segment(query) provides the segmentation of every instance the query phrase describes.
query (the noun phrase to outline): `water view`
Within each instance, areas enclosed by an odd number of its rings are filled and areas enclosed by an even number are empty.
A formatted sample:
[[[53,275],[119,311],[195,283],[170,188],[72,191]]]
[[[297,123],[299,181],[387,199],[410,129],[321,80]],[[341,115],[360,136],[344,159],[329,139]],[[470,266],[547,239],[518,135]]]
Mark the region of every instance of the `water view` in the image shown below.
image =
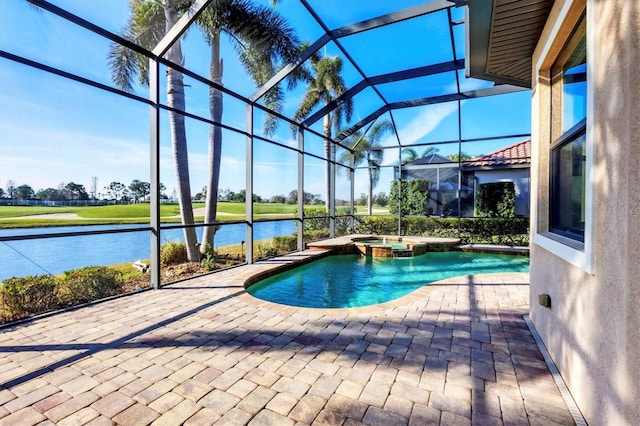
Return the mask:
[[[108,265],[135,261],[139,259],[150,258],[150,231],[137,231],[133,232],[50,238],[0,242],[0,281],[15,276],[24,276],[38,274],[58,274],[70,269],[91,265]],[[131,229],[136,227],[131,225],[101,225],[97,226],[73,226],[49,228],[9,229],[0,229],[0,237],[37,234]],[[254,240],[270,239],[277,236],[290,235],[295,231],[295,224],[292,220],[254,223]],[[222,226],[215,235],[215,247],[242,243],[246,238],[246,224],[232,224]],[[183,241],[183,231],[179,229],[161,230],[161,242],[173,240]]]

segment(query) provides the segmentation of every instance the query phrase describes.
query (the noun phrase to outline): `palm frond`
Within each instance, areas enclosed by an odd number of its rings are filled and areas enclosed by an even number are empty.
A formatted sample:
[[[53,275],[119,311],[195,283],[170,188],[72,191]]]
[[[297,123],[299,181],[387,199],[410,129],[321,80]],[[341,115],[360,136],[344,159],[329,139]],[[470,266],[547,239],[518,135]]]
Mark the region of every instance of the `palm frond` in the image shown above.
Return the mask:
[[[108,67],[111,71],[111,78],[117,88],[129,92],[133,89],[132,83],[133,79],[137,72],[138,68],[139,54],[117,43],[112,43],[107,58]]]
[[[139,0],[130,0],[131,16],[121,35],[132,42],[148,50],[152,49],[162,37],[165,31],[165,19],[162,7],[159,3]],[[148,58],[117,43],[112,43],[106,60],[111,71],[111,76],[117,88],[131,92],[133,79],[136,75],[140,84],[148,84]]]
[[[300,105],[292,117],[294,121],[298,122],[302,120],[308,116],[311,111],[321,104],[323,100],[321,96],[319,91],[314,87],[310,87],[306,92],[304,97]],[[297,128],[295,125],[292,125],[292,133],[295,135]]]
[[[271,8],[261,5],[257,5],[248,0],[220,0],[211,4],[201,15],[197,21],[209,43],[214,40],[213,34],[223,33],[227,34],[244,68],[254,81],[258,87],[263,85],[282,67],[296,58],[300,50],[300,42],[295,34],[294,30],[281,15]],[[276,87],[264,96],[266,106],[275,111],[281,111],[283,103],[282,89]],[[278,121],[273,115],[267,114],[265,122],[265,132],[272,135],[275,131]]]

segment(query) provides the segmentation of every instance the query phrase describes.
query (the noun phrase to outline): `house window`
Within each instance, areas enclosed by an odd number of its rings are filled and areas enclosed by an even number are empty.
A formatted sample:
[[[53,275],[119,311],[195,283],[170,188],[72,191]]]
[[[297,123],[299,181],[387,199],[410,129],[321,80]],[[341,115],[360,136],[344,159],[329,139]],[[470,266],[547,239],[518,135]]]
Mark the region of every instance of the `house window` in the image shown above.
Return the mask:
[[[552,135],[555,141],[551,144],[550,179],[551,200],[550,219],[550,231],[583,243],[585,230],[586,113],[587,74],[586,69],[586,24],[584,15],[580,20],[574,32],[562,50],[551,71],[552,75],[551,93],[552,97]]]

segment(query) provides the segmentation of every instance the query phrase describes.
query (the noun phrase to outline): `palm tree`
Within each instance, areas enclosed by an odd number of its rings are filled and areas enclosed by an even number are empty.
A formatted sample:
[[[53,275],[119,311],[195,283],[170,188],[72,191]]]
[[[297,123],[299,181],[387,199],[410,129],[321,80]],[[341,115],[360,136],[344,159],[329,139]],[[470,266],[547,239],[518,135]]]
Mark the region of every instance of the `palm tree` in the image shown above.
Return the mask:
[[[179,19],[178,0],[147,1],[143,0],[130,0],[131,15],[122,36],[149,50],[153,49]],[[170,131],[173,163],[177,185],[176,190],[183,225],[192,225],[194,220],[191,198],[187,152],[187,143],[184,116],[169,109]],[[148,58],[121,45],[113,43],[108,56],[108,62],[114,83],[123,90],[131,91],[133,78],[137,74],[140,84],[148,84]],[[185,110],[183,74],[167,66],[167,105],[178,110]],[[183,229],[188,257],[190,261],[198,261],[197,239],[195,229],[188,226]],[[166,55],[166,59],[177,64],[182,64],[181,40],[177,40]]]
[[[353,165],[354,167],[366,161],[368,169],[368,187],[367,198],[368,214],[372,216],[373,196],[373,190],[379,181],[380,175],[380,168],[384,154],[379,142],[384,133],[395,130],[392,124],[389,120],[384,120],[371,127],[370,131],[363,133],[358,131],[347,138],[348,146],[353,150],[353,154],[346,152],[342,155],[340,160],[344,163],[348,161],[350,155],[353,155]]]
[[[324,57],[320,58],[314,56],[310,58],[313,76],[309,82],[301,104],[295,113],[293,118],[296,122],[307,117],[313,109],[320,105],[324,106],[340,96],[347,90],[346,85],[341,75],[342,67],[342,59],[338,57]],[[348,122],[351,118],[353,106],[351,97],[342,102],[331,112],[326,114],[323,119],[323,131],[324,137],[323,144],[325,159],[325,208],[329,211],[330,195],[330,181],[329,177],[331,169],[330,165],[335,156],[335,147],[332,142],[332,130],[338,131],[344,117]],[[297,128],[293,125],[292,130],[296,132]]]
[[[428,156],[437,154],[440,150],[436,147],[427,147],[423,152],[421,156],[419,156],[417,151],[413,148],[404,148],[401,150],[402,164],[406,164]]]
[[[210,79],[214,84],[222,85],[223,69],[220,46],[221,34],[227,34],[245,69],[259,87],[263,85],[279,68],[295,59],[300,51],[299,42],[293,30],[279,14],[267,7],[255,5],[248,0],[220,0],[209,5],[196,21],[211,49]],[[160,1],[140,0],[130,0],[132,15],[123,35],[147,49],[153,48],[167,31],[177,22],[180,12],[186,10],[194,0],[164,0]],[[183,115],[170,112],[171,135],[179,198],[183,224],[194,224],[188,169],[186,136]],[[116,84],[126,90],[131,90],[131,80],[137,72],[141,82],[147,82],[147,58],[118,45],[113,45],[109,57],[109,61]],[[220,126],[212,124],[209,135],[207,192],[205,214],[205,223],[212,223],[216,220],[221,157],[222,133]],[[168,105],[180,110],[185,110],[183,75],[168,66],[167,85]],[[222,91],[211,85],[209,93],[210,120],[219,124],[222,120],[223,106]],[[282,90],[277,86],[265,94],[265,105],[275,111],[280,111],[282,102]],[[190,260],[198,260],[195,231],[191,226],[184,229]],[[201,249],[203,253],[213,245],[216,226],[204,226]],[[171,61],[181,65],[182,55],[179,41],[174,44],[167,57]],[[275,132],[277,121],[273,116],[267,115],[265,126],[267,135]],[[290,85],[305,76],[304,70],[300,69],[291,76]]]
[[[201,15],[197,21],[211,49],[210,81],[222,86],[223,68],[220,46],[221,35],[226,34],[237,53],[243,66],[249,75],[259,87],[266,83],[282,66],[293,61],[300,52],[300,44],[292,29],[276,11],[268,7],[256,5],[248,0],[221,0],[211,4]],[[209,137],[208,158],[209,167],[205,214],[205,223],[210,223],[216,220],[222,143],[222,128],[212,124]],[[212,85],[209,91],[209,105],[212,122],[218,123],[222,121],[223,105],[223,92]],[[276,112],[282,109],[282,90],[276,85],[264,97],[265,105]],[[213,240],[217,227],[206,226],[203,231],[201,251],[213,246]],[[276,131],[277,121],[272,115],[267,114],[264,132],[268,135]],[[290,79],[290,86],[306,75],[301,67]]]

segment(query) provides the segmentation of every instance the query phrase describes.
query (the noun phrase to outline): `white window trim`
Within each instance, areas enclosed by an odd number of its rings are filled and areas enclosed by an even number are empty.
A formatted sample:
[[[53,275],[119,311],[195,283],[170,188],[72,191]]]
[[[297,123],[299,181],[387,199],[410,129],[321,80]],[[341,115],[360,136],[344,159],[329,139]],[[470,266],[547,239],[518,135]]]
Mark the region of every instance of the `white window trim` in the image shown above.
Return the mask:
[[[594,124],[594,99],[595,95],[592,76],[593,56],[587,53],[587,78],[586,157],[585,171],[586,175],[585,196],[585,226],[584,243],[582,248],[573,247],[570,242],[564,243],[561,236],[554,234],[550,237],[548,232],[540,233],[536,222],[533,238],[533,243],[560,258],[590,274],[595,275],[595,255],[594,244],[595,240],[594,201],[595,188],[594,175],[595,157]],[[594,9],[594,0],[588,0],[586,8],[587,32],[587,52],[596,52],[595,22]],[[551,32],[553,34],[558,34],[566,19],[567,15],[573,4],[573,1],[566,1]],[[551,36],[545,44],[536,66],[536,70],[540,70],[542,63],[548,58],[550,50],[555,41]],[[541,112],[536,107],[536,113]],[[550,163],[545,166],[550,167]]]

